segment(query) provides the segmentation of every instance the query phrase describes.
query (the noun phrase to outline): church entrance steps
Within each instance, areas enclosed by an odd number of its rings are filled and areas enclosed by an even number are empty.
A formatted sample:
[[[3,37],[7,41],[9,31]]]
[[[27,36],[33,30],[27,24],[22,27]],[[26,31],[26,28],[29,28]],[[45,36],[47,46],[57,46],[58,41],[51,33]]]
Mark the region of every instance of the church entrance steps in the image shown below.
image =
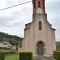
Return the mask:
[[[38,56],[36,58],[35,56],[33,60],[56,60],[54,58],[50,57],[44,57],[40,56],[42,57]]]

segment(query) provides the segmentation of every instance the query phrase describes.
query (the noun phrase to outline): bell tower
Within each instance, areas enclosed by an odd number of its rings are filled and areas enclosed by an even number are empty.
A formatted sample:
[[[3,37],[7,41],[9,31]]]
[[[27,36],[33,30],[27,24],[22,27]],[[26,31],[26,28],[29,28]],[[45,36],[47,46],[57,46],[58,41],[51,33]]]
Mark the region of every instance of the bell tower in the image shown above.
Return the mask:
[[[45,13],[45,0],[33,0],[33,13],[37,13],[35,12],[39,13],[43,13],[41,12]],[[38,10],[38,11],[37,12],[37,10]]]

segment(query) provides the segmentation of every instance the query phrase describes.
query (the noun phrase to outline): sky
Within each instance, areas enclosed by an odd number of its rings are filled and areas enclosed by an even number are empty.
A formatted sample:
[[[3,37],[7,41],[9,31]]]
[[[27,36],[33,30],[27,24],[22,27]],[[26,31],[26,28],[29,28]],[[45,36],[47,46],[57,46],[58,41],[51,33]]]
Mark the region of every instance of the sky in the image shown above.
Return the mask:
[[[0,27],[0,32],[4,32],[9,34],[12,35],[16,35],[20,37],[24,37],[24,32],[25,24],[26,24],[32,21],[33,8],[32,7],[32,2],[22,5],[8,9],[4,10],[1,10],[2,9],[15,5],[30,1],[33,1],[31,0],[0,0]],[[45,0],[45,7],[47,15],[47,20],[48,20],[51,25],[52,23],[52,27],[56,29],[55,33],[56,39],[56,41],[60,41],[60,0]]]

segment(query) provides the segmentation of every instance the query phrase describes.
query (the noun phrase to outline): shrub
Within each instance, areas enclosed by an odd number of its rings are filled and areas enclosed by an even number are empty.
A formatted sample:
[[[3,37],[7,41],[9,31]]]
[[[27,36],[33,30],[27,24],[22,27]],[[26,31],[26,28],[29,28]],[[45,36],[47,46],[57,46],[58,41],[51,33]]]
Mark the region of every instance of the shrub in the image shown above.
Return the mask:
[[[54,51],[54,57],[56,60],[60,60],[60,51]]]
[[[20,52],[19,55],[19,60],[32,60],[32,52]]]
[[[4,52],[0,52],[0,60],[4,60],[5,58],[5,53]]]

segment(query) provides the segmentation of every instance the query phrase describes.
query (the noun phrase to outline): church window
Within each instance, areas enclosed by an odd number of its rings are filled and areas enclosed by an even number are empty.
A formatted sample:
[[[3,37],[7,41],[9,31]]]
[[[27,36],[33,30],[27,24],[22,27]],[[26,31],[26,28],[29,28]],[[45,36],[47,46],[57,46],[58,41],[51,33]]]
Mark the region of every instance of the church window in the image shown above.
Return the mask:
[[[35,0],[32,1],[34,2]]]
[[[38,1],[38,7],[40,7],[40,1]]]
[[[44,1],[43,3],[43,9],[44,7]]]
[[[41,0],[44,1],[46,0]]]
[[[42,30],[42,23],[40,21],[38,25],[39,25],[39,30]]]
[[[36,2],[34,2],[34,8],[36,8]]]

